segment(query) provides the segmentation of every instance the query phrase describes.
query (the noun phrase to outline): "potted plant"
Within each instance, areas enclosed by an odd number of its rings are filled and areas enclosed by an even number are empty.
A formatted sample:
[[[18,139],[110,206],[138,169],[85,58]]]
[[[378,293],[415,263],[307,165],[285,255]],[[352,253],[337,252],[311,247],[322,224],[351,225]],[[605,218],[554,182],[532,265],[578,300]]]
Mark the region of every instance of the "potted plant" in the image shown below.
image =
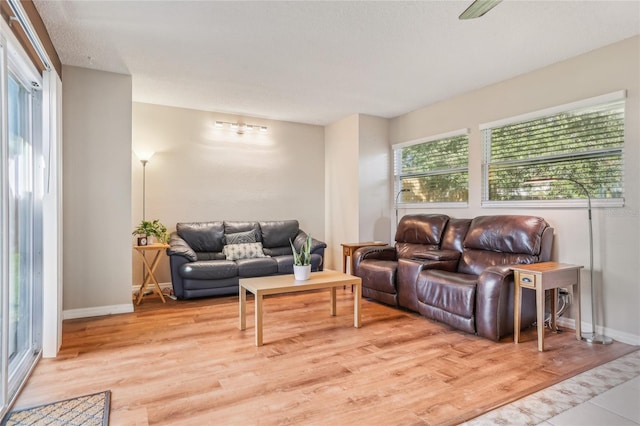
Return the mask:
[[[311,253],[312,239],[311,235],[307,235],[307,239],[301,246],[298,252],[290,238],[290,240],[294,261],[293,267],[295,279],[301,281],[308,280],[311,272]]]
[[[142,220],[138,226],[133,230],[132,235],[144,236],[139,238],[138,245],[144,245],[149,244],[148,237],[155,237],[157,241],[161,243],[165,243],[167,239],[167,228],[156,219],[151,221]],[[141,238],[147,239],[141,241]]]

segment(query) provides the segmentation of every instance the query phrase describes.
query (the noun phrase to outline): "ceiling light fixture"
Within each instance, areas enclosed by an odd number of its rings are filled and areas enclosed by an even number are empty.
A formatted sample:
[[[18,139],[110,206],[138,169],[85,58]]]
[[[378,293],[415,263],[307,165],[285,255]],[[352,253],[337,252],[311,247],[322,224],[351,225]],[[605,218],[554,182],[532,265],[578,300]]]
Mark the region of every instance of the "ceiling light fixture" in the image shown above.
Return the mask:
[[[243,134],[246,132],[252,132],[257,130],[261,133],[267,133],[267,126],[256,125],[254,124],[249,124],[241,122],[232,122],[222,121],[216,120],[214,126],[214,127],[219,128],[224,128],[226,124],[229,128],[239,134]]]

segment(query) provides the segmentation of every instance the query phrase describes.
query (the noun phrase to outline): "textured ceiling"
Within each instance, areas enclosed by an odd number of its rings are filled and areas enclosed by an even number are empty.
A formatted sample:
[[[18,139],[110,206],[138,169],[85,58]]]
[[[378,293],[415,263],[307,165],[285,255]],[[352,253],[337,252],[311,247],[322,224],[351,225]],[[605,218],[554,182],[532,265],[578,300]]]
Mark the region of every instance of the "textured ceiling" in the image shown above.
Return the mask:
[[[458,16],[472,1],[313,2],[121,1],[35,1],[63,64],[133,75],[133,101],[315,124],[327,124],[353,113],[361,113],[390,118],[456,95],[495,83],[597,48],[640,34],[640,1],[504,1],[481,19],[458,21]]]

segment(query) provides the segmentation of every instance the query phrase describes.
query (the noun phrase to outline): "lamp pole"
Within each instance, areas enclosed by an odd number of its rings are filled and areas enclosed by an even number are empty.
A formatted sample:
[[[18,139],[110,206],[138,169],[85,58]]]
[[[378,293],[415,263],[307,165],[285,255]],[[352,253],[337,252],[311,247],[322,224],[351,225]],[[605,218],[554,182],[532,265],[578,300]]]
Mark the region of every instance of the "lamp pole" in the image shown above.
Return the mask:
[[[141,161],[143,168],[143,182],[142,203],[142,220],[144,221],[146,218],[146,166],[148,162],[148,159],[143,159],[139,161]]]
[[[410,192],[410,189],[406,188],[403,188],[398,191],[395,198],[395,225],[397,229],[398,221],[398,201],[400,194],[402,194],[404,192]]]
[[[143,168],[142,191],[142,221],[146,221],[146,166],[151,158],[154,154],[154,152],[144,151],[134,151],[136,155],[139,159],[141,163]],[[146,270],[147,269],[143,268],[142,273],[142,284],[146,281],[147,277]],[[141,255],[146,258],[146,253],[144,250]],[[143,291],[144,284],[140,287],[140,291]]]
[[[583,339],[590,343],[596,343],[606,345],[612,343],[612,339],[607,337],[604,335],[598,335],[596,331],[596,310],[594,286],[593,248],[592,216],[591,199],[589,192],[584,185],[580,182],[571,178],[560,177],[562,178],[548,178],[532,179],[525,182],[530,184],[535,183],[541,183],[557,181],[567,181],[572,183],[577,186],[586,194],[588,202],[589,243],[590,253],[590,274],[591,296],[592,324],[592,332],[590,336],[584,336]],[[576,324],[576,327],[580,327],[580,324]]]

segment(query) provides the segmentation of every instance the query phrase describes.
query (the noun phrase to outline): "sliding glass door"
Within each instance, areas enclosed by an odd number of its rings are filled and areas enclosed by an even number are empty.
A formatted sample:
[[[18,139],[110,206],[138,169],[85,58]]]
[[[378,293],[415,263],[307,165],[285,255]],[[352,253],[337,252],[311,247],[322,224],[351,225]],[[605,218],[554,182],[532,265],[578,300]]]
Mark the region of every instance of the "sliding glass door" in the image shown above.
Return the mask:
[[[32,113],[35,103],[32,94],[10,73],[8,80],[8,149],[7,176],[9,190],[7,200],[8,205],[9,273],[9,335],[8,351],[10,383],[17,383],[31,367],[33,356],[39,352],[41,344],[40,328],[41,315],[37,310],[41,288],[37,273],[41,268],[36,262],[36,252],[41,241],[41,234],[37,228],[36,221],[37,217],[36,210],[39,206],[40,199],[34,183],[35,171],[34,167],[36,146],[32,136]]]
[[[42,117],[41,92],[35,89],[41,86],[27,66],[14,55],[7,54],[5,42],[3,48],[1,76],[2,114],[0,169],[2,184],[0,200],[2,223],[0,238],[2,260],[1,265],[2,304],[0,353],[2,382],[0,416],[4,413],[40,356],[42,343],[42,181],[43,162],[41,153]]]

